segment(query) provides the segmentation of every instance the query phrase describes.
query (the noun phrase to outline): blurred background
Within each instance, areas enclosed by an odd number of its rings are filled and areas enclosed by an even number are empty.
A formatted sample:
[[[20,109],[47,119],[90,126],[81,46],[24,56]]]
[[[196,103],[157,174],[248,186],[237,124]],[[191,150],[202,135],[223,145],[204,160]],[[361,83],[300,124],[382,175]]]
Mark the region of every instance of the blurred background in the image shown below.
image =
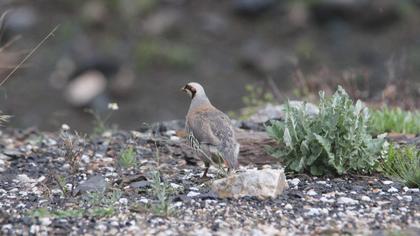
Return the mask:
[[[372,106],[379,106],[384,103],[406,109],[420,108],[420,0],[232,0],[221,1],[205,0],[0,0],[0,12],[4,16],[0,42],[0,80],[58,24],[60,28],[7,83],[0,87],[0,111],[13,116],[8,126],[24,128],[34,126],[44,130],[57,130],[64,122],[75,129],[87,131],[92,130],[92,114],[85,110],[94,110],[96,114],[106,114],[110,102],[117,102],[120,109],[112,114],[111,121],[124,129],[137,129],[142,123],[184,118],[189,106],[189,98],[179,90],[187,81],[201,82],[214,105],[239,117],[242,107],[259,105],[265,102],[284,102],[289,98],[316,102],[318,90],[333,92],[340,83],[353,98],[365,101]]]

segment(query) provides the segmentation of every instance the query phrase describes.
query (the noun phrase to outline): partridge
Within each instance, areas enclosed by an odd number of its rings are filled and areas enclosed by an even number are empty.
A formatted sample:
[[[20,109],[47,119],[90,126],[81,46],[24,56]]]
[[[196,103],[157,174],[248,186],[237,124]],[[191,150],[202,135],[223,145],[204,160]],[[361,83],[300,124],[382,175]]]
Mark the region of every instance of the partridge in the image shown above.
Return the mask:
[[[203,88],[200,84],[193,82],[186,84],[182,89],[191,97],[191,103],[186,118],[186,130],[188,134],[188,140],[191,146],[197,151],[199,151],[200,157],[205,162],[205,170],[202,177],[206,177],[209,168],[211,163],[220,163],[222,160],[229,170],[227,171],[239,169],[238,157],[240,144],[236,141],[235,132],[231,122],[228,116],[213,106],[210,102]]]

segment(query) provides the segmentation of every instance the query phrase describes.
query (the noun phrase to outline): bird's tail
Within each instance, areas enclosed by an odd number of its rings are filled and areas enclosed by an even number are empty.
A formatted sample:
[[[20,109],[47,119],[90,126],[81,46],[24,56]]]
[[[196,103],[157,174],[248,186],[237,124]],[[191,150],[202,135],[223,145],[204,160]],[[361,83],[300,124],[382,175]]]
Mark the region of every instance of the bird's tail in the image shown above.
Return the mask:
[[[229,145],[224,145],[221,150],[222,153],[225,161],[226,161],[229,168],[234,170],[239,169],[239,165],[238,158],[240,145],[239,144],[235,142],[236,143],[232,143]]]

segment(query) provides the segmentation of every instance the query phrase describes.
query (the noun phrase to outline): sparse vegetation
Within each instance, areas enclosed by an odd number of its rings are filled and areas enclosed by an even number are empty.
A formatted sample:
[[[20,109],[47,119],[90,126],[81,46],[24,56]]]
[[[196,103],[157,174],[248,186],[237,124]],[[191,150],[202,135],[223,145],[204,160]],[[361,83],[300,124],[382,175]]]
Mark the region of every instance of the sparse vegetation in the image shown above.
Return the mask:
[[[408,134],[420,134],[420,111],[404,111],[399,108],[392,108],[384,107],[379,110],[373,110],[370,115],[369,128],[373,134],[379,134],[387,132],[394,132]]]
[[[93,121],[93,132],[92,130],[93,135],[100,135],[104,133],[106,131],[110,129],[109,126],[108,122],[112,115],[115,110],[116,112],[119,108],[117,103],[109,103],[108,106],[108,110],[107,114],[103,116],[97,112],[93,110],[89,109],[84,110],[93,116],[94,120]]]
[[[62,148],[63,156],[66,162],[70,166],[69,172],[67,176],[60,175],[56,173],[53,173],[52,176],[55,181],[62,191],[65,197],[69,197],[74,195],[75,186],[77,182],[77,177],[79,173],[80,159],[83,153],[85,146],[83,139],[79,136],[77,132],[73,134],[69,132],[69,128],[67,125],[63,125],[60,135],[60,144]],[[70,189],[67,188],[68,184],[72,185]]]
[[[247,119],[257,111],[257,109],[264,105],[269,103],[273,103],[275,99],[272,93],[268,91],[266,91],[261,87],[255,86],[250,84],[246,84],[245,88],[247,95],[242,97],[242,101],[245,106],[241,115],[239,118],[242,119]]]
[[[401,182],[410,187],[420,187],[420,151],[414,146],[407,146],[399,148],[392,144],[388,147],[386,158],[382,164],[382,168],[386,175],[387,175],[391,178]]]
[[[172,208],[170,204],[170,195],[173,191],[169,184],[163,180],[162,179],[159,171],[155,171],[153,175],[153,177],[151,185],[151,193],[154,198],[155,198],[155,202],[151,204],[151,208],[150,208],[153,213],[160,216],[169,216],[172,212]]]
[[[28,212],[28,216],[42,218],[42,217],[65,218],[80,218],[84,216],[99,218],[105,217],[109,217],[115,214],[117,210],[114,205],[122,196],[122,192],[118,190],[115,190],[106,194],[94,192],[87,194],[85,201],[81,203],[80,207],[76,209],[74,208],[65,209],[49,210],[46,208],[38,208]]]
[[[325,97],[324,93],[320,91],[320,96],[319,115],[312,117],[307,115],[304,108],[294,108],[286,105],[286,114],[284,122],[274,121],[267,128],[267,133],[277,141],[279,145],[270,149],[270,153],[276,157],[282,158],[288,169],[295,172],[309,172],[314,175],[321,175],[327,173],[335,173],[340,175],[351,172],[366,173],[373,171],[377,167],[383,143],[383,139],[374,139],[367,133],[368,115],[368,111],[359,100],[354,104],[342,87],[338,87],[338,89],[332,97]]]
[[[136,158],[136,154],[135,149],[131,146],[127,146],[122,152],[119,159],[118,160],[120,167],[125,168],[130,168],[136,166],[137,162]]]

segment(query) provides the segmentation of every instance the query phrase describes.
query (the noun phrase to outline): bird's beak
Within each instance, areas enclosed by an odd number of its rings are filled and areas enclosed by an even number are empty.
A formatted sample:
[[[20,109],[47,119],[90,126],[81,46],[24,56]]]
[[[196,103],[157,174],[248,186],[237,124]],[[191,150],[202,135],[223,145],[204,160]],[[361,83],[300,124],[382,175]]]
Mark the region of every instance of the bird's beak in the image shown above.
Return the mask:
[[[185,86],[181,88],[180,91],[184,91],[185,92],[186,91],[186,87]]]

